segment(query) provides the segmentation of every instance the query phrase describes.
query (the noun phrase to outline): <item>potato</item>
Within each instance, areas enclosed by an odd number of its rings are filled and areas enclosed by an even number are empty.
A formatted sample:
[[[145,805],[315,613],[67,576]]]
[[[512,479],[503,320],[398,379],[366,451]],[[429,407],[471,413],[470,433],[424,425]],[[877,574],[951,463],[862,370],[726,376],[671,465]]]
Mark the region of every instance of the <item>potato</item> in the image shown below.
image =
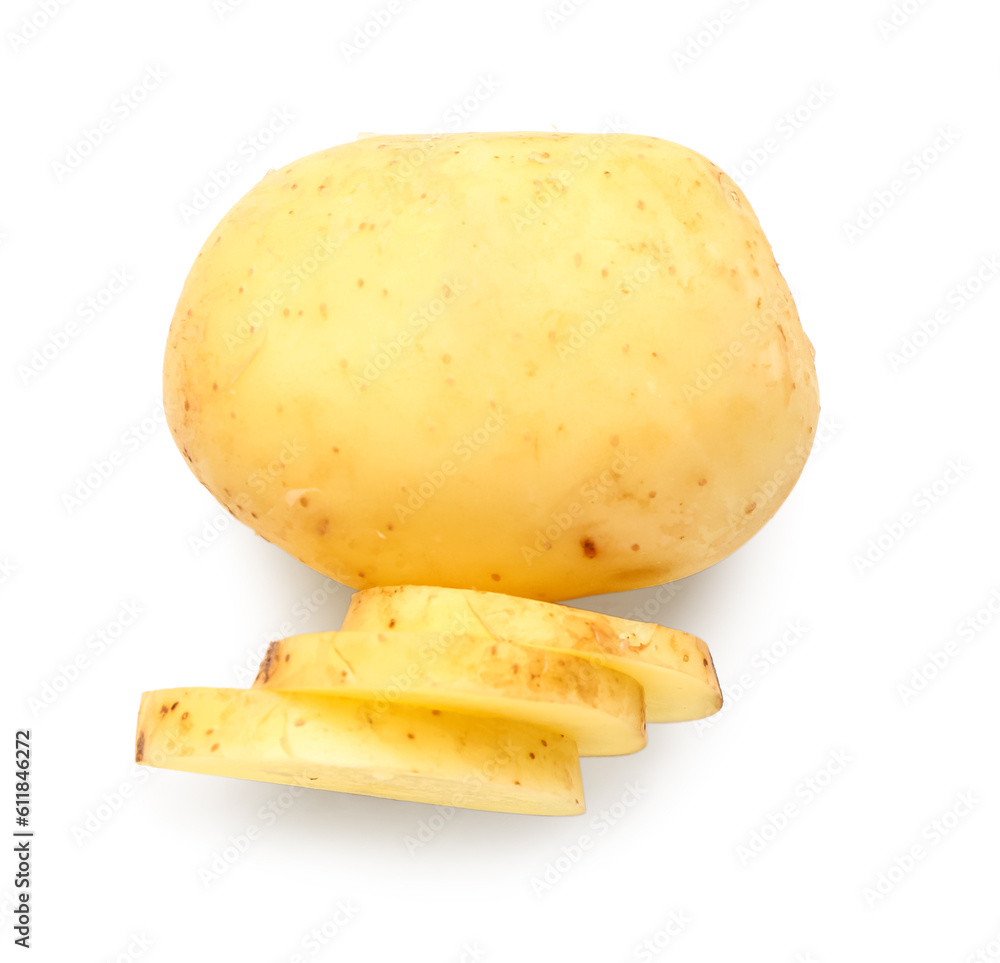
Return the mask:
[[[722,695],[709,650],[704,641],[688,634],[649,623],[621,619],[594,612],[499,594],[419,586],[370,588],[353,596],[342,629],[386,632],[424,631],[445,625],[461,627],[463,632],[499,643],[515,640],[523,644],[580,656],[634,678],[644,689],[648,722],[690,721],[714,714],[722,707]]]
[[[140,764],[173,769],[466,808],[546,815],[580,814],[584,809],[576,747],[570,738],[519,722],[397,705],[377,709],[371,702],[260,690],[178,688],[143,693],[139,715],[135,759]]]
[[[548,600],[637,588],[687,576],[723,558],[753,535],[785,500],[807,457],[819,409],[812,351],[758,220],[737,185],[707,158],[671,142],[628,134],[506,133],[373,137],[314,154],[267,174],[214,228],[188,275],[170,330],[164,370],[165,409],[173,436],[196,475],[225,506],[259,533],[324,574],[356,588],[410,583],[493,590]]]
[[[347,632],[306,634],[272,643],[261,665],[254,688],[365,698],[374,702],[377,708],[399,703],[515,719],[563,733],[575,741],[580,756],[618,755],[636,752],[646,744],[643,690],[634,679],[571,654],[556,654],[510,641],[431,632]]]

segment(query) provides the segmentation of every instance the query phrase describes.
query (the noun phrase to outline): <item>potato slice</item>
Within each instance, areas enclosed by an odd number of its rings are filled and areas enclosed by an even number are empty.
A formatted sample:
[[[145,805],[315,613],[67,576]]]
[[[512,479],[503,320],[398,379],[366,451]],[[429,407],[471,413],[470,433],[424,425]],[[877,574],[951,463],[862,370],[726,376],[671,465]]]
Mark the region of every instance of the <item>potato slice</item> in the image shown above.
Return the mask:
[[[262,663],[254,687],[373,699],[379,708],[396,702],[515,719],[566,734],[576,742],[580,756],[622,755],[640,750],[646,743],[643,690],[633,678],[574,655],[525,645],[505,639],[489,639],[452,633],[388,631],[384,632],[330,632],[302,635],[272,643]]]
[[[636,679],[644,688],[647,722],[687,721],[712,715],[722,707],[722,694],[707,645],[697,637],[655,624],[622,619],[561,605],[494,593],[434,587],[410,585],[372,588],[354,594],[342,630],[391,631],[419,631],[445,628],[498,641],[512,641],[584,657]]]
[[[393,704],[377,708],[369,701],[263,690],[177,688],[143,693],[139,712],[135,759],[139,763],[158,767],[465,808],[542,815],[566,815],[584,812],[583,798],[576,747],[570,738],[524,723]]]

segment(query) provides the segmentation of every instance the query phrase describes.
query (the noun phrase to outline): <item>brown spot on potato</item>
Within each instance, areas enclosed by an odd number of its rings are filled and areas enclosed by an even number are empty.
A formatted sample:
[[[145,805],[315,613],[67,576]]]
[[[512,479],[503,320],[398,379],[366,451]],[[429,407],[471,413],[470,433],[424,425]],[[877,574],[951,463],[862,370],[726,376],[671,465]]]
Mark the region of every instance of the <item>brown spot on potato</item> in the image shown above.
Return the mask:
[[[684,653],[682,660],[684,662],[688,662],[689,660],[689,655],[688,653]]]
[[[396,620],[394,618],[389,620],[389,628],[393,628],[396,624]]]
[[[529,752],[529,758],[533,759],[535,758],[535,754],[533,752]]]
[[[326,535],[329,527],[329,520],[325,518],[319,521],[316,526],[316,530],[319,535],[322,536]]]
[[[307,496],[303,495],[299,500],[300,505],[303,507],[308,507],[309,503]]]
[[[177,707],[179,703],[180,702],[176,701],[170,706],[170,711],[174,711]]]
[[[412,740],[415,739],[415,735],[412,733],[407,733],[407,738]]]
[[[137,740],[135,754],[135,762],[142,762],[144,755],[144,744],[145,742],[144,731],[140,731]]]
[[[162,715],[166,715],[169,710],[167,705],[163,704],[160,709],[160,714]]]
[[[657,494],[656,491],[650,491],[647,496],[651,499],[655,498]]]
[[[751,514],[755,510],[757,506],[755,501],[753,501],[748,504],[744,510],[745,514]]]
[[[210,752],[214,752],[218,750],[220,745],[219,743],[215,743],[210,747]]]
[[[357,282],[357,286],[360,288],[364,286],[364,279],[362,278],[358,278]]]
[[[703,658],[703,666],[708,666],[708,662],[707,658]]]
[[[450,364],[452,360],[450,354],[445,354],[441,357],[444,364]]]
[[[491,578],[495,581],[499,581],[501,580],[501,576],[497,573],[493,573],[492,575],[491,573]]]
[[[186,411],[190,410],[190,405],[189,401],[185,398],[184,405],[184,410]]]
[[[186,720],[189,716],[189,712],[184,712],[180,717],[182,721]]]
[[[633,544],[632,543],[631,550],[634,551],[639,551],[641,546],[637,543]]]
[[[548,745],[547,741],[544,739],[541,740],[541,745],[545,747],[549,746]]]
[[[278,653],[279,643],[276,641],[269,644],[264,657],[260,665],[257,678],[262,682],[266,683],[269,679],[274,662]]]
[[[707,483],[707,478],[698,478],[698,485],[704,487]]]
[[[292,724],[296,727],[300,727],[304,725],[306,720],[302,719],[298,719]]]
[[[637,203],[637,207],[640,211],[645,209],[644,201],[640,199]]]
[[[440,715],[440,710],[436,709],[432,709],[431,712],[432,715]]]
[[[585,538],[581,543],[584,555],[588,558],[594,558],[597,554],[597,549],[594,541],[590,538]]]

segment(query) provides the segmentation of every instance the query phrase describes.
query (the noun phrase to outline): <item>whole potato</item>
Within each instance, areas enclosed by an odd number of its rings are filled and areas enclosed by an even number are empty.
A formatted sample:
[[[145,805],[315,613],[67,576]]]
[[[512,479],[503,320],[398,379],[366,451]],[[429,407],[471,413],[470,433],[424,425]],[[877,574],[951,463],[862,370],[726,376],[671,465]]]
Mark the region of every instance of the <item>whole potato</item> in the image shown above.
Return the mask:
[[[490,590],[552,600],[647,586],[695,573],[732,552],[760,528],[789,493],[808,455],[819,409],[813,352],[761,227],[739,187],[714,164],[691,150],[654,138],[621,134],[506,133],[371,137],[312,155],[270,173],[221,220],[203,247],[186,281],[170,331],[165,363],[165,406],[172,433],[195,474],[233,514],[304,562],[353,588],[410,583]]]

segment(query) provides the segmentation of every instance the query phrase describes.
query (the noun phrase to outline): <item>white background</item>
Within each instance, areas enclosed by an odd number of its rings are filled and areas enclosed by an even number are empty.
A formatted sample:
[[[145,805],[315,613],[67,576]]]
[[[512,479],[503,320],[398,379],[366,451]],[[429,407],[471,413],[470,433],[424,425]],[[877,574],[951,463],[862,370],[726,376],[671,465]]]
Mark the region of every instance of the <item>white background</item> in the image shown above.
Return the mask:
[[[182,3],[70,2],[24,43],[10,39],[41,6],[14,0],[0,14],[4,145],[0,183],[3,457],[2,585],[5,739],[19,726],[33,730],[34,958],[44,960],[325,960],[542,961],[956,961],[1000,956],[998,721],[997,421],[1000,278],[963,284],[999,254],[997,6],[989,0],[905,0],[887,30],[893,0],[564,3],[562,23],[545,3],[403,0],[363,51],[346,49],[359,26],[389,3]],[[726,562],[673,586],[584,601],[611,614],[635,613],[700,635],[711,645],[728,704],[712,725],[652,726],[648,750],[628,758],[584,760],[588,814],[548,819],[459,811],[413,853],[405,845],[436,812],[420,805],[317,792],[284,797],[278,786],[143,769],[131,764],[139,692],[174,685],[246,685],[267,638],[338,626],[350,595],[231,521],[190,474],[157,416],[164,337],[187,269],[216,220],[270,168],[366,132],[527,129],[599,132],[610,122],[694,147],[740,178],[773,245],[816,351],[823,407],[818,445],[793,495],[766,529]],[[132,279],[89,324],[77,312],[118,270]],[[67,152],[106,116],[113,127],[71,171]],[[76,506],[63,497],[116,452],[112,472]],[[278,108],[295,118],[259,152],[249,142]],[[4,945],[12,940],[13,861],[0,879]],[[94,632],[111,633],[124,604],[142,612],[103,652]],[[140,102],[120,101],[152,68],[166,74]],[[229,160],[239,167],[224,190],[208,187]],[[242,854],[225,848],[252,826],[259,835]],[[80,331],[49,361],[60,333],[73,320]],[[881,535],[884,554],[871,566],[858,563]],[[781,830],[765,828],[788,803],[796,808]],[[908,694],[914,671],[935,677]],[[184,216],[206,188],[216,196]],[[613,827],[599,814],[618,804]],[[582,835],[595,843],[576,860]]]

